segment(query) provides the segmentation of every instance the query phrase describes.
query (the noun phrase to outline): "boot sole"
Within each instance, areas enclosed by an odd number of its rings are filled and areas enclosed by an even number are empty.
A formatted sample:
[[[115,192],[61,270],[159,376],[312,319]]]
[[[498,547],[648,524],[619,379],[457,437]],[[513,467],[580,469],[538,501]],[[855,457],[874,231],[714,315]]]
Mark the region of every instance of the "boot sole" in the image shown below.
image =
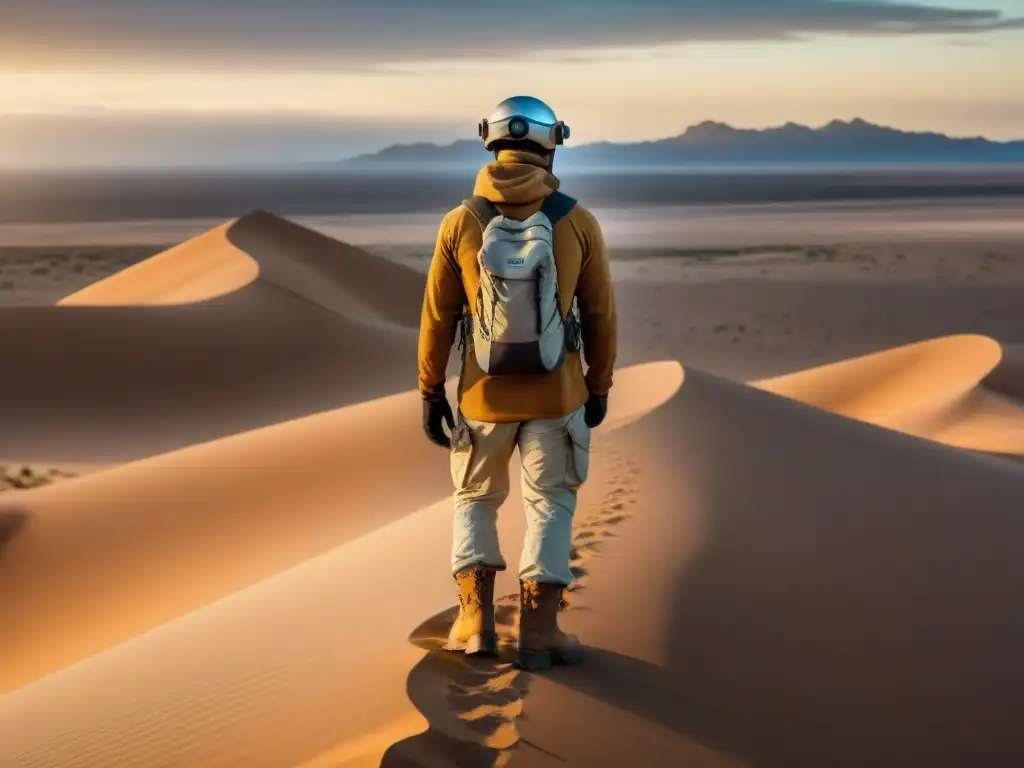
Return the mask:
[[[515,666],[525,671],[546,671],[557,665],[571,666],[580,664],[583,660],[583,651],[578,649],[559,651],[537,651],[518,649],[516,655]]]
[[[449,643],[443,646],[443,650],[454,652],[460,652],[470,656],[481,657],[499,657],[498,637],[496,632],[484,632],[479,634],[471,636],[466,643]]]

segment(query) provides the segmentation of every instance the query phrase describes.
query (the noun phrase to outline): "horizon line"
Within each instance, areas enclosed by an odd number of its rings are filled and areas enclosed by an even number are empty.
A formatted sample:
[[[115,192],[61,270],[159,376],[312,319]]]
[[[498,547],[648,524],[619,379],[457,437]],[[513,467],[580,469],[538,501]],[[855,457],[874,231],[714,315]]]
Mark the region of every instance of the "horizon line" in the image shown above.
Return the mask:
[[[560,149],[570,149],[603,144],[616,145],[635,145],[653,143],[668,139],[681,138],[691,129],[707,125],[714,125],[738,132],[761,133],[787,128],[798,128],[816,132],[834,125],[853,125],[859,123],[871,127],[917,136],[935,135],[954,140],[981,140],[996,144],[1010,144],[1024,142],[1024,137],[1002,139],[989,136],[981,133],[969,134],[960,134],[948,133],[939,129],[920,129],[902,128],[890,123],[881,123],[858,117],[847,119],[835,118],[816,125],[791,121],[770,124],[759,127],[745,127],[712,118],[704,119],[690,124],[683,128],[681,132],[648,139],[617,141],[602,139],[586,142],[576,145],[563,145]],[[462,138],[456,138],[443,143],[437,141],[415,140],[393,142],[365,152],[342,159],[349,159],[371,155],[388,148],[423,146],[447,147],[459,143],[466,143],[479,140],[469,136]]]

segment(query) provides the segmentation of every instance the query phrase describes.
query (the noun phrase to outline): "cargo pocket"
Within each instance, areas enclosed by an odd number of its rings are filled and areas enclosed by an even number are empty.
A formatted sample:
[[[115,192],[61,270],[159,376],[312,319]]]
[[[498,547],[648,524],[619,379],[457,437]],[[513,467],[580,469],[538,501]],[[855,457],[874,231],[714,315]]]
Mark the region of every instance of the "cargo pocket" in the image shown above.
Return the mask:
[[[572,451],[571,459],[573,479],[580,484],[584,483],[589,475],[590,445],[591,438],[590,429],[585,422],[584,410],[581,408],[573,414],[567,423],[567,431],[570,439]]]
[[[452,479],[455,491],[464,490],[472,461],[473,443],[471,430],[459,417],[451,436],[450,467]]]

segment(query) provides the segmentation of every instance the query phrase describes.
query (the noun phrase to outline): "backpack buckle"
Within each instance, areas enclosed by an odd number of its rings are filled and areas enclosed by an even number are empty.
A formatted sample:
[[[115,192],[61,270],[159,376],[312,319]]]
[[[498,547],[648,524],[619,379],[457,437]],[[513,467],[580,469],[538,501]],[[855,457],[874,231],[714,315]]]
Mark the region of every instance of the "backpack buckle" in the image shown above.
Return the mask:
[[[472,332],[471,327],[472,317],[468,307],[464,307],[463,312],[458,322],[458,337],[457,350],[465,354],[465,351],[468,347],[468,341],[469,337]]]

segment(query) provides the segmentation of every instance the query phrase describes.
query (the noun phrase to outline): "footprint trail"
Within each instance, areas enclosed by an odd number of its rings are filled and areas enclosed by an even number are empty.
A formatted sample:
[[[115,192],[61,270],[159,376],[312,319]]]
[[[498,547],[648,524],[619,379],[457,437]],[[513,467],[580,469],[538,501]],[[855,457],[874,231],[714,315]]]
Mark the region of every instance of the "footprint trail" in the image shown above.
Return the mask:
[[[479,660],[441,650],[458,609],[454,607],[430,619],[414,632],[410,639],[415,644],[431,651],[419,674],[426,676],[416,688],[420,693],[415,703],[431,724],[429,733],[439,733],[465,746],[462,755],[448,754],[460,764],[500,767],[508,765],[518,748],[532,746],[521,739],[516,723],[524,714],[524,705],[531,675],[517,669],[513,664],[518,633],[519,594],[512,594],[495,598],[495,617],[499,637],[500,659]],[[636,462],[597,438],[596,434],[592,448],[595,472],[587,482],[601,482],[604,491],[599,499],[581,507],[576,514],[570,565],[575,581],[566,589],[561,608],[563,612],[595,610],[585,599],[587,580],[609,539],[617,537],[619,527],[633,516],[640,471]]]

